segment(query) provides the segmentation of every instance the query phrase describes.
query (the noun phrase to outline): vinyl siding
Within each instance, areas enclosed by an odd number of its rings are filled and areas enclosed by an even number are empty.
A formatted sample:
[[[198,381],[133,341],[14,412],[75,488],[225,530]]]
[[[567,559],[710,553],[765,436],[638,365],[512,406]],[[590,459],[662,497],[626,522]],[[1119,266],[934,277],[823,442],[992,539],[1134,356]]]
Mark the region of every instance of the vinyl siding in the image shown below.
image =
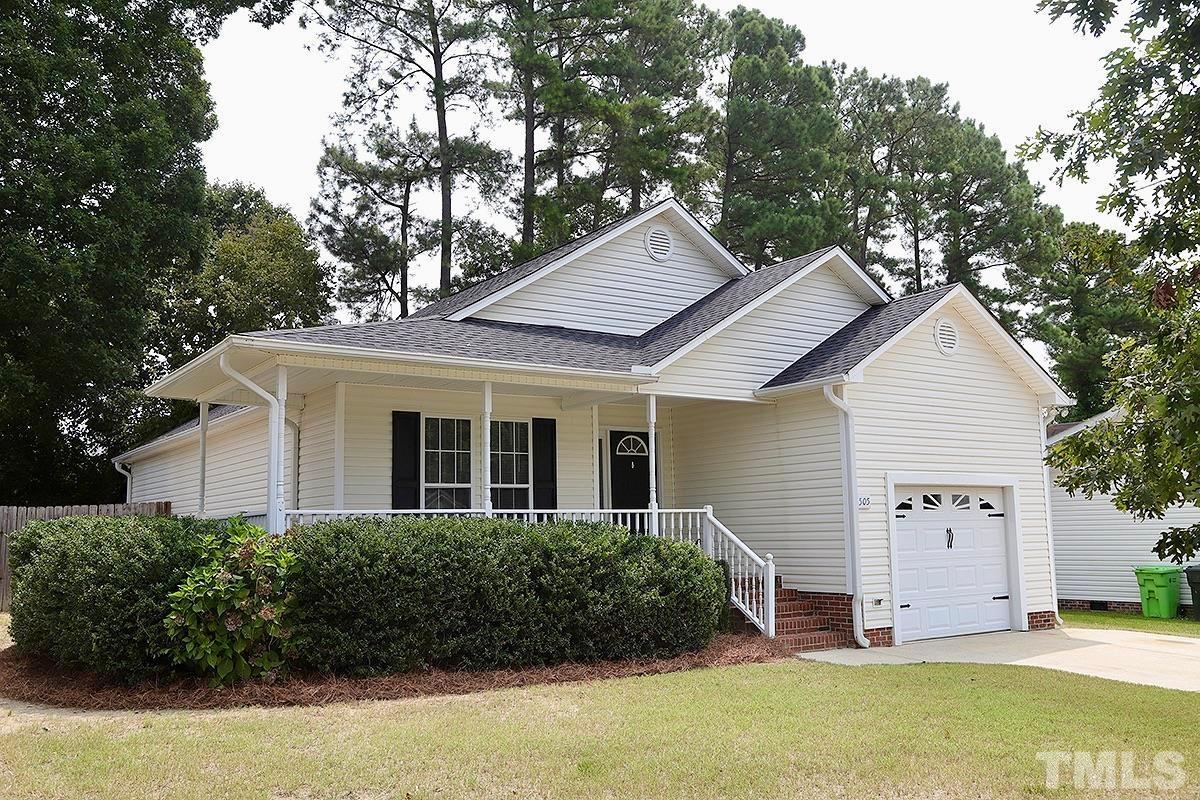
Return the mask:
[[[477,312],[475,318],[636,335],[643,333],[728,281],[731,277],[703,253],[679,230],[660,217],[634,228]],[[653,225],[662,225],[672,230],[674,237],[674,254],[661,263],[651,258],[644,248],[644,234]]]
[[[825,265],[818,268],[664,369],[654,391],[665,393],[746,398],[767,381],[867,309],[868,305]]]
[[[676,409],[674,424],[680,505],[688,508],[711,504],[717,517],[759,555],[773,554],[779,575],[786,586],[815,592],[846,592],[843,489],[839,426],[836,410],[816,391],[781,399],[776,405],[766,405],[726,402],[700,402]]]
[[[1051,580],[1038,401],[1035,394],[982,339],[962,316],[949,308],[920,325],[866,369],[865,383],[847,386],[847,398],[855,413],[859,495],[871,497],[871,507],[859,512],[867,628],[891,626],[890,571],[886,492],[886,472],[1000,473],[1019,476],[1020,508],[1026,610],[1035,611],[1051,609]],[[937,316],[950,316],[960,332],[960,347],[952,357],[943,356],[934,345],[933,329]],[[871,606],[873,598],[882,598],[882,606]]]
[[[258,409],[210,425],[208,436],[206,496],[206,514],[210,516],[227,516],[242,512],[260,514],[266,511],[266,412]],[[180,515],[195,514],[198,509],[199,475],[199,438],[198,433],[187,436],[176,446],[133,463],[133,502],[167,500],[171,502],[173,512]],[[285,482],[290,496],[292,435],[289,430],[286,435]]]
[[[349,384],[346,388],[345,455],[345,508],[350,509],[385,509],[391,507],[391,411],[418,411],[427,416],[465,417],[472,420],[472,506],[482,507],[481,478],[480,393],[409,389]],[[592,412],[590,407],[564,411],[557,397],[504,395],[493,396],[493,419],[555,418],[557,422],[558,468],[558,507],[563,508],[593,508],[597,477],[596,448],[592,438]],[[600,415],[601,426],[645,428],[645,406],[601,406]],[[660,443],[664,486],[660,494],[660,506],[671,504],[673,471],[668,464],[671,440],[669,413],[660,413]]]
[[[303,410],[299,413],[300,436],[299,487],[300,499],[296,507],[314,509],[332,509],[334,505],[334,418],[335,386],[330,386],[305,395]]]
[[[1186,526],[1200,522],[1200,510],[1193,508],[1177,508],[1169,510],[1164,519],[1139,522],[1132,516],[1116,509],[1108,495],[1098,495],[1089,500],[1082,495],[1072,496],[1056,484],[1051,491],[1051,509],[1054,532],[1056,572],[1059,598],[1066,599],[1140,602],[1140,593],[1132,568],[1136,565],[1161,563],[1152,551],[1161,531],[1172,526]],[[1181,576],[1181,603],[1192,604],[1191,594],[1185,576]]]

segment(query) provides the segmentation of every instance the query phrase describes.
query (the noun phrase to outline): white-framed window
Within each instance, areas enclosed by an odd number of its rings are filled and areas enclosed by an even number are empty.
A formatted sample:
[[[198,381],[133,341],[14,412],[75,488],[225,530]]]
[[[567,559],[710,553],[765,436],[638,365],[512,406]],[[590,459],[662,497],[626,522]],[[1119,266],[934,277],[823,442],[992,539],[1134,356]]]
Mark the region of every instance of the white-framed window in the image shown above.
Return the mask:
[[[490,434],[491,443],[490,470],[492,507],[496,509],[529,509],[532,481],[530,421],[492,420]]]
[[[649,456],[646,442],[641,436],[630,434],[622,438],[618,443],[615,450],[615,454],[621,456]]]
[[[471,423],[470,419],[441,417],[424,417],[424,507],[428,509],[469,509],[471,505]]]

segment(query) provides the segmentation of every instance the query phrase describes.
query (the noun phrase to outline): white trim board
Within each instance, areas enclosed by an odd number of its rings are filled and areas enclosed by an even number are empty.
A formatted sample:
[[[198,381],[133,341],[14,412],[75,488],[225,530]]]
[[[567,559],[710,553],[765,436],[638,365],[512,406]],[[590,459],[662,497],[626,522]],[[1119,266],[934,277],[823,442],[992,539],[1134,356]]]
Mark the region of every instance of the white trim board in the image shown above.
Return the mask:
[[[886,485],[886,511],[890,584],[889,589],[893,645],[899,645],[903,643],[898,621],[899,606],[897,602],[898,569],[895,515],[895,489],[896,485],[911,486],[952,486],[998,488],[1002,490],[1005,504],[1005,529],[1010,591],[1010,629],[1016,631],[1028,631],[1028,619],[1023,557],[1024,548],[1020,501],[1019,476],[1000,473],[952,473],[887,471],[885,475]]]

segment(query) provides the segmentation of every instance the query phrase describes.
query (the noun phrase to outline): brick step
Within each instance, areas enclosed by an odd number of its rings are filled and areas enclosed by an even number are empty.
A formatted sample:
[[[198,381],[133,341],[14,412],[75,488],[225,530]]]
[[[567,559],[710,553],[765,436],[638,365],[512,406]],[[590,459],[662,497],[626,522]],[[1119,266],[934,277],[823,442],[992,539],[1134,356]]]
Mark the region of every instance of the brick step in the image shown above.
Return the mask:
[[[852,638],[848,632],[840,631],[828,631],[826,632],[812,632],[783,635],[777,635],[777,639],[791,654],[840,648],[849,646]]]
[[[784,603],[776,602],[776,616],[791,614],[803,614],[810,615],[816,612],[816,605],[811,601],[800,601],[788,601]]]
[[[776,622],[776,630],[777,636],[806,632],[829,631],[831,627],[826,617],[818,616],[804,616],[781,619],[777,615]]]
[[[791,589],[784,589],[776,588],[776,600],[777,604],[781,602],[792,601],[799,601],[803,599],[799,590]]]

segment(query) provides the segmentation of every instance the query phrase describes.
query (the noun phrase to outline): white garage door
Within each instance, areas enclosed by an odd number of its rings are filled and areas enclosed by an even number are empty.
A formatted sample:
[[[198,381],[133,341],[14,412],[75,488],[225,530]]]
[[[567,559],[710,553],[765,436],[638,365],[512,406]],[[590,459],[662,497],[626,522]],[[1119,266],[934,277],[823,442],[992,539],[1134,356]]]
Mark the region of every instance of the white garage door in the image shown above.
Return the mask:
[[[925,487],[896,487],[895,496],[897,583],[895,601],[898,605],[897,618],[902,641],[1004,630],[1011,627],[1007,556],[1004,513],[1001,490]]]

